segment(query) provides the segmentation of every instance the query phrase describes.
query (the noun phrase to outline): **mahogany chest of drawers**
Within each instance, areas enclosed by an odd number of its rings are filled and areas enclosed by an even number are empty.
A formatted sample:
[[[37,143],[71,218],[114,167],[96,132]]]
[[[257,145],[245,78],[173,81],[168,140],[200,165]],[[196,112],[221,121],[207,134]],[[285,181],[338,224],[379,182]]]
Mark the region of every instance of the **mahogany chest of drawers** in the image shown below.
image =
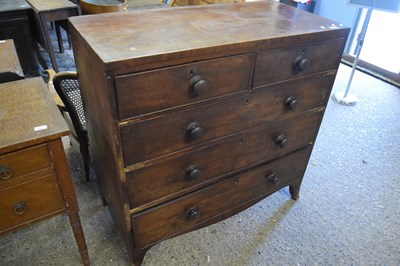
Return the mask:
[[[85,240],[78,212],[78,206],[63,147],[61,137],[68,135],[68,128],[41,77],[0,84],[0,234],[12,231],[40,220],[64,213],[68,215],[84,266],[90,264]]]
[[[289,186],[292,198],[298,198],[300,186],[334,80],[349,30],[330,21],[291,7],[274,2],[262,1],[250,3],[204,6],[75,17],[70,19],[73,47],[88,125],[90,146],[101,194],[107,203],[115,223],[121,231],[128,250],[130,262],[140,264],[146,251],[153,245],[165,239],[200,228],[228,217],[252,205],[281,188]]]

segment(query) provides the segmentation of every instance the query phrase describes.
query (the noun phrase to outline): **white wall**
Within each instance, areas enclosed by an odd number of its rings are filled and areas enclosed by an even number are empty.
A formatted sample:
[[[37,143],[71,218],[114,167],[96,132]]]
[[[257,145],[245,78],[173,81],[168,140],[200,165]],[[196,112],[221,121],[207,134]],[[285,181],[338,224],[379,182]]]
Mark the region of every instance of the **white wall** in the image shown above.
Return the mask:
[[[353,27],[358,9],[357,7],[347,5],[347,0],[313,0],[317,2],[316,3],[314,11],[314,14],[333,20],[351,28]],[[353,29],[349,36],[345,50],[347,52],[349,52],[350,42],[351,37],[353,34]]]
[[[353,6],[347,6],[347,0],[315,0],[316,2],[314,13],[320,16],[325,17],[338,22],[345,25],[345,26],[352,27],[357,10],[357,8]]]

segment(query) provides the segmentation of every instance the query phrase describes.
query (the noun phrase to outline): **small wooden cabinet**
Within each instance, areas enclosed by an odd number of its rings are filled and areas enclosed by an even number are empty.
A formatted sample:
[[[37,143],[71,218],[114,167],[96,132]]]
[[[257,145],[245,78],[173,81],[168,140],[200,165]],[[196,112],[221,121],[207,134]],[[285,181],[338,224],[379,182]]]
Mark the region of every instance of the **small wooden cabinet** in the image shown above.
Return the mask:
[[[41,220],[63,213],[68,214],[71,225],[84,266],[90,264],[83,232],[78,212],[78,206],[63,147],[61,137],[68,135],[68,128],[46,87],[41,77],[0,84],[0,164],[0,234],[5,233]]]
[[[301,183],[335,77],[349,30],[333,22],[275,2],[262,1],[235,5],[212,5],[189,8],[156,10],[71,18],[72,40],[88,126],[90,146],[102,196],[108,204],[112,217],[121,231],[128,250],[130,262],[140,264],[146,251],[153,245],[165,239],[212,224],[239,212],[284,187],[289,186],[292,198],[297,199]],[[172,30],[165,31],[165,25],[173,25]],[[113,46],[103,40],[113,40]]]
[[[32,26],[34,23],[33,11],[29,4],[23,0],[2,0],[0,7],[0,40],[9,39],[13,39],[19,59],[25,75],[30,76],[39,76],[39,51],[38,46],[34,38],[35,32]]]

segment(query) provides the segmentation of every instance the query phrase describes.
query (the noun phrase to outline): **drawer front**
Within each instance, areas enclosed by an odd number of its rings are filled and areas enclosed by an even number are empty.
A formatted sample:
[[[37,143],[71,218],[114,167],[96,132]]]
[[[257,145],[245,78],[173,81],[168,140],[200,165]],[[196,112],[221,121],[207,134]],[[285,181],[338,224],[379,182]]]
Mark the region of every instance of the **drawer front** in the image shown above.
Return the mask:
[[[303,177],[311,150],[310,148],[290,155],[284,158],[256,168],[220,182],[175,201],[171,202],[149,211],[132,217],[133,227],[136,245],[140,248],[144,248],[161,240],[178,234],[183,231],[207,221],[208,220],[258,197],[269,194]]]
[[[53,174],[48,176],[25,183],[6,189],[0,191],[1,196],[0,201],[0,232],[8,230],[33,221],[57,212],[64,210],[64,204],[56,182],[56,178]]]
[[[305,116],[274,122],[236,135],[221,143],[198,150],[146,167],[127,173],[127,185],[131,210],[149,202],[164,200],[182,194],[199,185],[204,184],[222,175],[254,164],[271,160],[307,146],[312,143],[316,135],[322,116],[322,111],[309,113]],[[282,145],[278,142],[279,137],[286,142]]]
[[[11,183],[15,183],[19,177],[36,172],[37,171],[51,167],[52,167],[51,159],[46,145],[42,145],[27,149],[19,151],[0,156],[0,188],[4,188],[6,186]]]
[[[224,95],[234,94],[249,89],[250,83],[250,76],[253,59],[251,55],[240,56],[185,65],[130,75],[116,77],[116,90],[117,94],[119,115],[120,119],[124,119],[152,112],[186,105]]]
[[[245,130],[278,119],[282,119],[294,116],[311,109],[325,105],[330,92],[333,78],[329,76],[302,80],[296,83],[286,84],[268,89],[261,90],[256,93],[221,102],[170,114],[141,122],[129,124],[120,128],[125,165],[127,166],[164,155],[199,144]],[[296,99],[296,104],[290,107],[287,103],[289,99]]]
[[[310,44],[302,46],[297,46],[284,49],[279,49],[269,50],[262,52],[257,55],[255,70],[253,87],[257,88],[258,87],[278,82],[326,71],[337,69],[337,68],[342,56],[343,47],[346,40],[340,39]]]

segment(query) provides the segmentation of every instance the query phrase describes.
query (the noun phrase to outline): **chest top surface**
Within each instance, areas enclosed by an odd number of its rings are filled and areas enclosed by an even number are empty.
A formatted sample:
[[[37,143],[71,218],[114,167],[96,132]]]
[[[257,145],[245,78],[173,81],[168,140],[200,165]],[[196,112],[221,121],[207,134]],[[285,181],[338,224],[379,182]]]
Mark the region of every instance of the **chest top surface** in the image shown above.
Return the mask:
[[[37,144],[64,136],[68,134],[68,128],[59,111],[52,99],[42,79],[39,77],[0,84],[0,153],[4,153],[13,150],[18,149]]]
[[[261,43],[263,49],[278,39],[280,43],[284,42],[288,44],[294,41],[309,41],[309,35],[324,35],[326,39],[333,32],[334,38],[342,37],[346,35],[343,25],[286,5],[268,1],[246,3],[197,6],[187,7],[136,11],[123,13],[111,13],[92,16],[82,16],[69,18],[73,27],[104,63],[109,63],[131,59],[142,58],[136,63],[143,64],[143,58],[148,57],[162,61],[174,59],[184,56],[215,53],[222,50],[233,49],[245,52],[256,49]]]

